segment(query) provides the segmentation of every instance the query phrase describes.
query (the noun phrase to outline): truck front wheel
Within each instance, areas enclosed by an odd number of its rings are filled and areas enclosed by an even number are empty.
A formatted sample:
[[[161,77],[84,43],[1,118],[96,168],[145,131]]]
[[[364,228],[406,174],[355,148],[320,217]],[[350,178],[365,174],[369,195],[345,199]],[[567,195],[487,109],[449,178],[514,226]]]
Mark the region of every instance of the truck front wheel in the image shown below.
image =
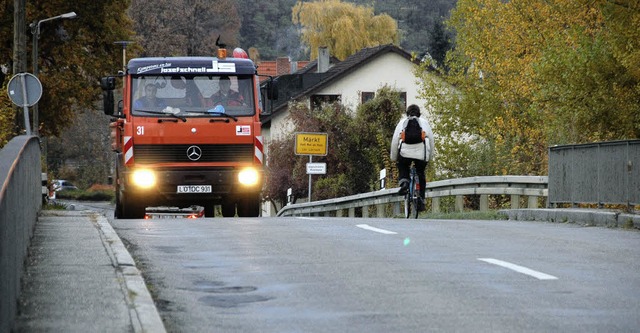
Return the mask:
[[[120,197],[120,189],[118,185],[116,185],[115,192],[115,203],[114,218],[119,219],[119,218],[123,218],[122,213],[122,205]]]
[[[215,207],[213,203],[211,202],[209,202],[204,204],[204,209],[205,217],[215,217]]]
[[[222,216],[225,217],[234,217],[236,212],[236,206],[234,201],[227,199],[226,199],[222,202],[221,206]]]
[[[146,212],[146,204],[142,202],[137,198],[130,195],[128,196],[121,193],[119,187],[116,190],[116,208],[114,214],[116,218],[121,219],[144,219]]]
[[[252,194],[246,196],[239,199],[238,204],[238,216],[243,217],[258,217],[260,210],[260,194]]]
[[[123,202],[122,209],[122,218],[127,219],[142,219],[145,217],[146,209],[145,203],[135,202],[135,198],[132,198],[134,202]]]

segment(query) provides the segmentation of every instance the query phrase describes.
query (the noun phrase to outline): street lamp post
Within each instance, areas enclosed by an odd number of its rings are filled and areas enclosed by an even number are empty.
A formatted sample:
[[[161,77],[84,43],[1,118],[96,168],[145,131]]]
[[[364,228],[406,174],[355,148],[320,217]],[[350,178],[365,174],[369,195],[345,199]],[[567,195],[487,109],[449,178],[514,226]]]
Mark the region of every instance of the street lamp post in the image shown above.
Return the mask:
[[[40,27],[42,23],[58,19],[71,19],[77,16],[75,12],[71,12],[63,14],[57,16],[37,21],[30,24],[31,31],[33,35],[32,59],[33,73],[37,78],[39,73],[38,68],[38,40],[40,36]],[[39,120],[38,105],[39,104],[35,103],[32,108],[33,112],[33,133],[37,136],[39,136],[39,132],[38,130],[39,124]]]

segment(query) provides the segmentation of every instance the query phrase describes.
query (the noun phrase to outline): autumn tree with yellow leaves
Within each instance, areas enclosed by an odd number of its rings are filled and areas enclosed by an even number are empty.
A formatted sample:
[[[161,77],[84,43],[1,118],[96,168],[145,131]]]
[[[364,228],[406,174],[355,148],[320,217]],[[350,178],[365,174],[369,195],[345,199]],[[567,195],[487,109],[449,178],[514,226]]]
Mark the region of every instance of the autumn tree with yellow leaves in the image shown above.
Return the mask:
[[[301,26],[301,37],[304,44],[310,48],[311,59],[317,59],[319,47],[328,47],[332,55],[342,60],[363,48],[393,43],[398,45],[399,39],[398,28],[395,20],[386,14],[374,15],[373,6],[360,6],[349,3],[344,3],[340,0],[322,0],[311,2],[298,1],[292,10],[292,23]]]
[[[459,0],[447,24],[457,32],[456,48],[448,53],[445,68],[439,68],[439,79],[432,79],[426,74],[433,72],[425,62],[418,74],[424,78],[423,96],[432,106],[434,130],[437,134],[439,153],[436,163],[447,177],[500,174],[547,174],[547,148],[552,145],[639,138],[640,134],[640,38],[640,2],[625,0],[511,0]]]

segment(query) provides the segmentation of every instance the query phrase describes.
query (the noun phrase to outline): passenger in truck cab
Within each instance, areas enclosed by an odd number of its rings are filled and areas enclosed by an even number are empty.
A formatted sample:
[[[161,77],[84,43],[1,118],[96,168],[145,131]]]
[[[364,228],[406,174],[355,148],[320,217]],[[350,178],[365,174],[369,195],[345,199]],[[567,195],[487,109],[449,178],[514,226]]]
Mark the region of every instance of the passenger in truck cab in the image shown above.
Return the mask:
[[[210,97],[207,102],[207,106],[211,107],[212,106],[220,105],[225,106],[240,106],[244,104],[244,99],[241,94],[236,91],[230,89],[231,83],[229,76],[221,76],[218,82],[219,90]]]
[[[134,102],[134,108],[155,107],[165,107],[166,103],[161,99],[156,97],[157,91],[157,86],[152,83],[145,86],[145,96],[138,99]]]

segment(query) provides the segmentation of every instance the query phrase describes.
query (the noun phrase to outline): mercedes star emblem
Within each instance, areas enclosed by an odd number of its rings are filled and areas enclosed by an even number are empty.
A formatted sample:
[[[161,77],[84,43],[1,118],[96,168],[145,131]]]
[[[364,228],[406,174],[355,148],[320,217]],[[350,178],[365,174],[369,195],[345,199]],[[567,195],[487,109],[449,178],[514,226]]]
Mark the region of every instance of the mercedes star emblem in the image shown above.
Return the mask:
[[[187,157],[192,161],[196,161],[200,159],[202,155],[202,151],[200,147],[193,145],[195,146],[190,146],[187,150]]]

